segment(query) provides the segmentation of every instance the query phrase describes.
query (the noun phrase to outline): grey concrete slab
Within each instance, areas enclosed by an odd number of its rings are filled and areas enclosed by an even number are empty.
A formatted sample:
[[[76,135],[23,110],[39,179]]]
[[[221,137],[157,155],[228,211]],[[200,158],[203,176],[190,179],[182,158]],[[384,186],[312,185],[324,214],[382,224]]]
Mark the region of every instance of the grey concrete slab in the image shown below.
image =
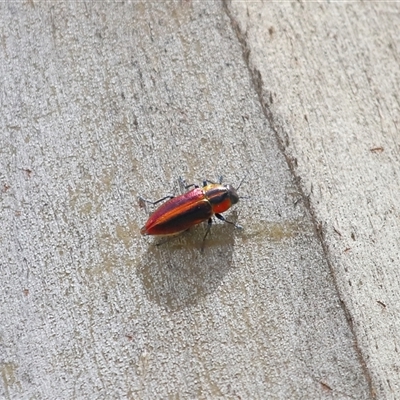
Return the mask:
[[[293,2],[235,2],[227,3],[227,8],[248,55],[248,63],[267,116],[279,137],[281,145],[295,175],[299,178],[303,191],[309,198],[314,215],[319,225],[328,257],[333,269],[340,295],[351,318],[358,343],[372,380],[372,387],[378,398],[395,399],[400,397],[400,320],[399,316],[400,284],[400,225],[399,210],[400,188],[399,94],[400,90],[399,44],[400,28],[399,20],[400,6],[398,2],[350,2],[329,3]]]
[[[0,396],[4,398],[142,398],[369,398],[371,393],[354,338],[312,220],[260,104],[229,17],[219,2],[34,3],[2,3],[0,15],[1,136],[0,253],[1,282],[0,287]],[[191,182],[221,176],[235,186],[246,175],[240,194],[247,197],[225,215],[245,226],[242,231],[216,222],[203,254],[199,251],[205,229],[202,225],[157,247],[154,239],[141,237],[139,230],[147,216],[136,200],[139,195],[156,198],[175,190],[180,175]]]

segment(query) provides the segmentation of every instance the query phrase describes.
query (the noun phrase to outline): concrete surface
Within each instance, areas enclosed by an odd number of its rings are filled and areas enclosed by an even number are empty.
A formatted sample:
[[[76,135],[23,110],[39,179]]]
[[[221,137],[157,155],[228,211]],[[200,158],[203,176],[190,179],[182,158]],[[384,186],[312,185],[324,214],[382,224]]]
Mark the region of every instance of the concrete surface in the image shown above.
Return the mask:
[[[1,143],[0,154],[0,247],[1,288],[0,295],[0,396],[8,399],[43,398],[183,398],[341,398],[363,399],[395,393],[395,355],[384,359],[396,342],[396,265],[398,234],[393,227],[398,220],[396,212],[398,146],[395,135],[368,136],[377,125],[370,126],[362,109],[377,104],[387,104],[382,113],[396,112],[397,75],[381,75],[389,94],[380,91],[382,103],[356,97],[369,88],[336,86],[336,96],[350,99],[348,103],[333,103],[342,107],[335,134],[353,133],[335,144],[328,124],[337,113],[324,104],[319,82],[306,84],[300,69],[296,79],[303,84],[296,87],[280,61],[262,53],[262,48],[284,58],[288,47],[318,39],[312,24],[319,19],[309,6],[300,3],[238,4],[185,2],[147,3],[1,3],[0,8]],[[156,199],[176,189],[178,176],[192,183],[224,175],[224,180],[235,185],[247,174],[239,193],[246,197],[226,215],[244,225],[243,232],[216,222],[203,255],[200,251],[203,225],[157,247],[154,239],[140,237],[139,230],[147,216],[136,200],[139,195]],[[361,13],[358,23],[367,33],[375,27],[366,18],[370,6],[355,3],[343,17],[337,4],[322,28],[342,17],[348,25]],[[330,60],[322,46],[315,46],[315,71],[322,77]],[[305,19],[303,31],[295,31],[298,13],[308,11],[309,25]],[[265,45],[263,41],[279,38],[280,24],[287,24],[283,42]],[[285,110],[294,110],[296,97],[304,103],[299,119]],[[341,56],[342,73],[355,83],[356,74],[343,67],[349,61]],[[269,24],[263,13],[276,10],[276,24]],[[346,219],[355,210],[370,217],[370,229],[357,213]],[[388,340],[376,338],[379,328]],[[366,49],[358,51],[358,57],[367,57]],[[349,105],[358,106],[353,117]],[[388,372],[389,384],[381,377]],[[393,38],[391,54],[397,46]],[[361,176],[363,165],[369,172]]]
[[[400,215],[399,210],[400,188],[400,137],[399,133],[400,111],[400,70],[399,66],[400,46],[400,6],[398,2],[279,3],[235,1],[227,4],[227,9],[247,55],[249,67],[267,117],[278,136],[283,150],[294,174],[299,180],[303,191],[309,198],[341,298],[350,316],[359,347],[371,378],[372,390],[379,399],[400,399]]]

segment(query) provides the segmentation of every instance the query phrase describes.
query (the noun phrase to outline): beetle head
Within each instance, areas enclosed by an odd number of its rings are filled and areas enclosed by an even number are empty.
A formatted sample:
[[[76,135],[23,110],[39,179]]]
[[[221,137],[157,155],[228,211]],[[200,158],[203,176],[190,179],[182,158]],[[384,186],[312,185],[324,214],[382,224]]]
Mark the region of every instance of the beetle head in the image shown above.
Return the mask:
[[[232,205],[238,203],[239,199],[239,197],[237,193],[235,188],[231,185],[229,183],[226,187],[228,194],[230,200]]]

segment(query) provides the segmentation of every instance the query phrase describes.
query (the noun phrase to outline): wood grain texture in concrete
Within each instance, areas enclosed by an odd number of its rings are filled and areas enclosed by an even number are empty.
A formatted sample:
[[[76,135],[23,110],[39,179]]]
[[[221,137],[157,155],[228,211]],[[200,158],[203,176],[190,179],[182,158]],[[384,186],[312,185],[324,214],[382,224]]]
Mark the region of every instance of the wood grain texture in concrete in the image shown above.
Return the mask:
[[[400,187],[400,65],[400,6],[398,2],[287,2],[283,3],[234,1],[225,3],[245,50],[249,67],[264,107],[264,111],[280,139],[281,145],[294,173],[300,180],[303,192],[309,197],[314,216],[321,230],[325,247],[341,297],[350,315],[358,343],[372,380],[373,392],[381,399],[394,399],[400,397],[400,215],[399,211]]]
[[[371,396],[368,379],[312,219],[260,103],[229,16],[220,2],[92,2],[38,2],[0,3],[0,169],[1,173],[0,214],[0,397],[8,399],[56,398],[61,399],[122,398],[141,399],[174,398],[275,398],[364,399]],[[179,176],[192,183],[224,176],[224,181],[236,184],[247,174],[239,193],[246,197],[226,215],[244,226],[243,232],[216,222],[203,254],[199,251],[205,227],[200,226],[157,247],[154,239],[140,237],[139,229],[147,217],[137,200],[139,195],[156,199],[175,190]],[[335,245],[352,247],[347,257],[355,257],[361,234],[355,229],[355,240],[347,238],[344,226],[337,225],[343,236]],[[365,151],[378,164],[391,153],[377,154]],[[388,304],[378,315],[393,315],[387,298],[375,298]]]

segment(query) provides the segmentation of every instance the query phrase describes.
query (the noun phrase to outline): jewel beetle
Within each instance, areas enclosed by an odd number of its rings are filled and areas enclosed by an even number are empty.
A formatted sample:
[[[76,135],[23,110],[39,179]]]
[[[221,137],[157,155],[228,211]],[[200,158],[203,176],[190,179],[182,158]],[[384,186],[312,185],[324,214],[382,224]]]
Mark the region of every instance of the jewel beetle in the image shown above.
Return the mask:
[[[194,188],[183,194],[176,197],[172,196],[167,196],[154,202],[140,198],[140,200],[148,202],[154,205],[168,199],[152,213],[144,226],[140,229],[141,235],[149,235],[164,236],[175,235],[187,230],[191,227],[205,221],[209,221],[203,241],[202,249],[203,249],[205,240],[211,228],[213,216],[240,229],[241,226],[227,220],[221,214],[227,210],[239,201],[239,197],[235,188],[231,184],[214,183],[210,181],[203,181],[203,187],[199,187],[195,185],[190,185],[185,188],[194,187]]]

